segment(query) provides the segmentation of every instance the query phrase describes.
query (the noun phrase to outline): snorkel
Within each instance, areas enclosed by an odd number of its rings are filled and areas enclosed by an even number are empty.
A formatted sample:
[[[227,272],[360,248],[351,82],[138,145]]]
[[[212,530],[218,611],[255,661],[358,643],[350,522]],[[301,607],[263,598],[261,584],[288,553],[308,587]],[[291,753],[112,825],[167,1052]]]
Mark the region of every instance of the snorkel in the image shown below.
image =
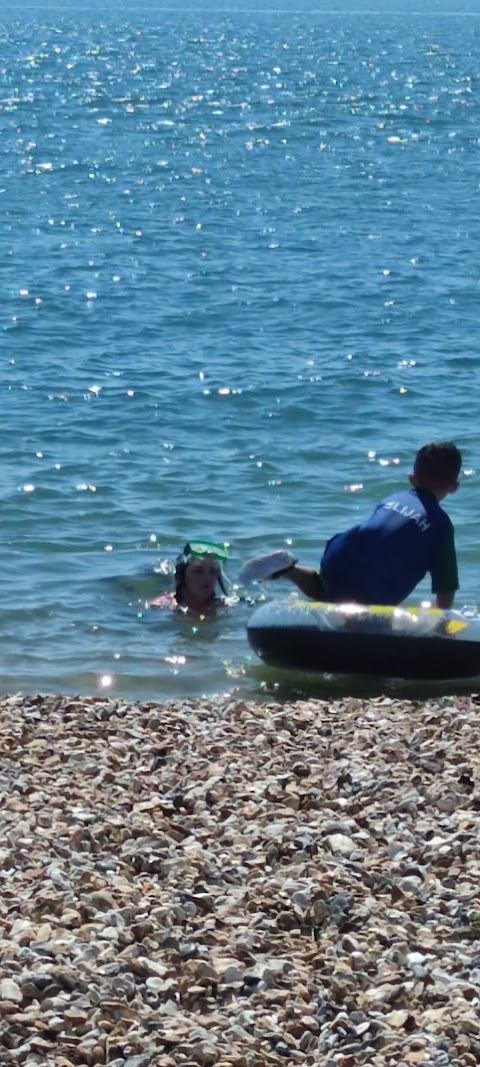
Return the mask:
[[[196,558],[210,558],[218,562],[217,577],[218,584],[224,595],[227,596],[226,579],[221,566],[228,558],[228,546],[207,541],[192,541],[186,544],[181,554],[177,557],[175,569],[175,599],[180,603],[185,584],[187,568],[190,561]]]

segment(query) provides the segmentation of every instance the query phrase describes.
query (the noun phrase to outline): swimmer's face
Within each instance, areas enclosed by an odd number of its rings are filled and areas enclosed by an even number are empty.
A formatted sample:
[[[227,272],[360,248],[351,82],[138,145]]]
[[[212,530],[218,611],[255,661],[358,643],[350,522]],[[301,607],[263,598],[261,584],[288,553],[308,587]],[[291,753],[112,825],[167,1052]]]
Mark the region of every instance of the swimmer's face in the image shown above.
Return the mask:
[[[219,572],[219,566],[216,561],[208,557],[202,558],[193,558],[187,565],[185,577],[185,586],[187,591],[196,599],[208,599],[214,596],[216,583],[217,583]]]

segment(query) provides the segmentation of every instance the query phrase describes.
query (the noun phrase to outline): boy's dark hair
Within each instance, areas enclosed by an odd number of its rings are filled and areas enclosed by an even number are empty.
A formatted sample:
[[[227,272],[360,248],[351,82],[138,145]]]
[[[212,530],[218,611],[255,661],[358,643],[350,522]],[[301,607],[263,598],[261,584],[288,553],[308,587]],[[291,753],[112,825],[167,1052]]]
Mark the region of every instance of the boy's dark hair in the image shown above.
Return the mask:
[[[446,489],[454,485],[457,481],[461,470],[462,457],[460,452],[453,442],[441,442],[424,445],[416,454],[414,466],[414,475],[419,482],[433,487]]]

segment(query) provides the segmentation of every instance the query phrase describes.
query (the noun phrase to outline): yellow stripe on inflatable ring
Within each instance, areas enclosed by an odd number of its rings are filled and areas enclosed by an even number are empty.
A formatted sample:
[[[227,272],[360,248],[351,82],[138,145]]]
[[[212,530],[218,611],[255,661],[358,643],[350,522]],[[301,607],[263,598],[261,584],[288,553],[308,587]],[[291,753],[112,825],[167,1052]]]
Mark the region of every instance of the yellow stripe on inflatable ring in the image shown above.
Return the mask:
[[[465,629],[468,625],[468,621],[463,622],[458,620],[452,620],[447,621],[445,625],[445,632],[449,635],[453,636],[458,633]]]

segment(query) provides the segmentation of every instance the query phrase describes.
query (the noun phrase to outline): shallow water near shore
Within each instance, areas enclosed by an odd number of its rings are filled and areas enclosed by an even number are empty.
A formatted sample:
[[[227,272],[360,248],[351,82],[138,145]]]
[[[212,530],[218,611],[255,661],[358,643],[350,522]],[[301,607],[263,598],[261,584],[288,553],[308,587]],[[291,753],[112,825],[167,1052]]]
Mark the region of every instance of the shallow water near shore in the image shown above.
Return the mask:
[[[147,699],[229,693],[362,691],[365,681],[283,677],[261,667],[246,643],[249,600],[201,625],[147,608],[150,598],[171,587],[170,578],[157,572],[190,538],[204,537],[232,544],[227,572],[232,582],[247,557],[281,546],[317,566],[327,537],[356,521],[393,488],[406,483],[414,451],[428,439],[454,438],[465,455],[462,489],[446,503],[456,529],[461,581],[457,607],[477,605],[478,596],[478,421],[473,400],[478,379],[479,102],[473,86],[480,62],[478,19],[461,15],[277,13],[130,11],[103,4],[101,15],[64,4],[46,8],[30,3],[27,18],[7,11],[0,32],[3,126],[0,154],[0,203],[6,291],[0,314],[2,397],[0,490],[3,542],[0,691],[112,693]],[[277,584],[262,592],[281,597],[291,588]],[[474,683],[442,684],[442,691],[463,691]],[[430,595],[426,582],[412,600]]]

